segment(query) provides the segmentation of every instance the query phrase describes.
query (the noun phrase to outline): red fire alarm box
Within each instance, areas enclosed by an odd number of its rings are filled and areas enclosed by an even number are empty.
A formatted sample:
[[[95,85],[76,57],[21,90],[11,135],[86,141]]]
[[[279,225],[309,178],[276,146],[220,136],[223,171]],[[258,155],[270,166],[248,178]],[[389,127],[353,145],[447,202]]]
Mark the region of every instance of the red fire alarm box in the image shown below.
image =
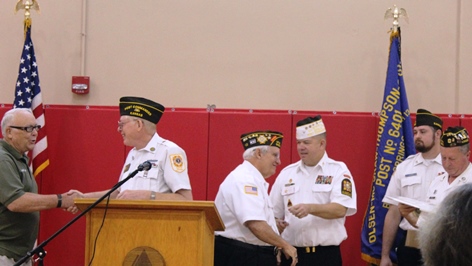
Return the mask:
[[[86,76],[73,76],[72,79],[72,92],[78,94],[88,94],[90,89],[90,77]]]

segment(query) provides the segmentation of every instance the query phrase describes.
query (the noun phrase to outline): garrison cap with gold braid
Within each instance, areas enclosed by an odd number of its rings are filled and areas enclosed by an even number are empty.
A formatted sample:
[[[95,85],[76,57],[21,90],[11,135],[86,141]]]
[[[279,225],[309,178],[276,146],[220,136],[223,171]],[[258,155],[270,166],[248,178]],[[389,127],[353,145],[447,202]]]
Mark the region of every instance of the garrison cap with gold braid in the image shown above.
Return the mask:
[[[418,109],[417,112],[416,117],[416,121],[414,125],[415,126],[421,126],[425,125],[434,127],[438,129],[442,129],[443,122],[441,118],[424,109]]]
[[[136,117],[144,119],[149,121],[155,124],[157,124],[165,110],[165,107],[160,104],[150,100],[144,98],[138,97],[127,96],[120,98],[119,106],[120,110],[120,115],[124,115]]]
[[[241,135],[241,141],[245,150],[246,150],[253,147],[262,146],[272,146],[276,147],[281,148],[283,138],[283,134],[279,132],[273,131],[256,131],[254,132],[246,133]]]
[[[323,122],[321,118],[321,115],[318,115],[314,117],[308,117],[304,119],[297,122],[296,133],[296,139],[304,139],[318,135],[323,133],[327,131],[326,130]]]
[[[440,145],[444,147],[452,147],[461,146],[465,145],[469,143],[469,135],[466,129],[460,126],[455,126],[457,127],[448,127],[441,137]]]

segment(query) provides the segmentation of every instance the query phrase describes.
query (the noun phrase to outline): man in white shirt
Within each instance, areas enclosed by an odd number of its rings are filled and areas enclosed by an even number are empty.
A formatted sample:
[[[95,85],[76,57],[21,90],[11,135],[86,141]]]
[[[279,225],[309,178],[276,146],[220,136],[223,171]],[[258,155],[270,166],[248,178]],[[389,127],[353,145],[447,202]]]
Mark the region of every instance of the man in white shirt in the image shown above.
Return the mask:
[[[283,137],[282,133],[271,131],[257,131],[241,135],[241,141],[245,150],[243,157],[244,161],[229,174],[220,186],[215,200],[215,204],[225,225],[225,231],[216,231],[214,262],[214,266],[273,266],[277,264],[276,255],[280,249],[287,256],[293,259],[292,266],[297,263],[297,254],[296,249],[280,237],[274,216],[273,207],[268,194],[269,184],[264,180],[276,173],[276,168],[280,163],[280,149]]]
[[[470,150],[469,135],[466,129],[460,126],[450,127],[444,132],[441,138],[441,155],[443,167],[447,171],[436,177],[431,184],[428,191],[426,202],[436,207],[443,201],[446,196],[460,186],[472,182],[472,163],[470,163]],[[412,225],[420,228],[423,222],[436,214],[433,212],[424,212],[408,205],[400,204],[399,207],[401,213],[408,221]]]
[[[326,130],[320,115],[313,117],[309,117],[298,122],[296,128],[297,150],[301,160],[284,168],[276,179],[270,194],[274,207],[275,215],[279,229],[282,233],[282,237],[297,248],[298,258],[298,265],[342,266],[342,258],[339,245],[347,238],[347,233],[344,225],[346,216],[356,214],[356,192],[353,178],[347,166],[342,162],[329,158],[326,152]],[[291,261],[282,257],[282,265],[290,265]]]
[[[424,109],[418,109],[414,129],[414,139],[415,147],[418,153],[410,156],[397,166],[395,171],[390,180],[383,202],[389,204],[389,209],[385,218],[383,232],[382,247],[381,266],[391,266],[392,262],[390,256],[397,234],[398,228],[407,232],[411,236],[407,239],[414,239],[417,229],[411,225],[404,219],[402,219],[401,214],[398,209],[398,203],[391,199],[402,196],[422,201],[426,201],[426,194],[431,183],[434,178],[444,171],[441,163],[440,150],[440,139],[442,132],[442,126],[443,122],[441,118]],[[402,232],[396,252],[399,266],[410,265],[423,265],[421,260],[422,258],[417,243],[406,241],[407,235]]]
[[[130,173],[137,169],[139,165],[148,160],[153,162],[151,169],[139,172],[138,174],[126,182],[118,189],[111,194],[111,198],[124,199],[176,200],[193,200],[187,165],[187,158],[184,150],[173,142],[159,136],[156,130],[156,125],[159,121],[165,110],[164,106],[151,100],[139,97],[128,96],[120,98],[119,109],[120,107],[120,119],[118,122],[118,132],[122,135],[124,144],[133,148],[129,152],[119,178],[120,181],[128,177]],[[93,198],[98,198],[104,195],[108,190],[95,192],[83,193],[72,189],[68,194],[78,193],[80,197]]]

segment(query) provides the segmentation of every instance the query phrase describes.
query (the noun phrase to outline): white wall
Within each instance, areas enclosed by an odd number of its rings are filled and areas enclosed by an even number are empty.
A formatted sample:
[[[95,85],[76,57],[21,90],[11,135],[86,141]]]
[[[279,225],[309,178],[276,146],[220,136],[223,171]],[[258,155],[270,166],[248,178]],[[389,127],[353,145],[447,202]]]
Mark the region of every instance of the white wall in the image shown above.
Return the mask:
[[[412,112],[421,107],[437,113],[472,113],[472,107],[467,99],[471,97],[472,44],[472,3],[458,0],[404,0],[400,1],[374,0],[345,1],[335,0],[237,0],[142,0],[138,1],[116,0],[72,0],[52,1],[40,0],[41,14],[33,13],[33,38],[39,67],[44,103],[74,105],[116,105],[120,96],[127,95],[145,96],[170,107],[204,107],[208,104],[216,104],[217,108],[235,108],[346,111],[368,112],[379,111],[384,89],[391,20],[385,21],[383,17],[387,8],[395,4],[406,9],[409,16],[409,25],[402,19],[402,55],[405,83]],[[0,1],[0,90],[0,103],[12,103],[23,39],[23,12],[15,15],[13,11],[16,1]],[[83,22],[86,26],[84,74],[91,77],[91,94],[78,96],[71,93],[71,76],[81,75],[81,29]],[[85,21],[82,20],[82,6],[86,3]]]

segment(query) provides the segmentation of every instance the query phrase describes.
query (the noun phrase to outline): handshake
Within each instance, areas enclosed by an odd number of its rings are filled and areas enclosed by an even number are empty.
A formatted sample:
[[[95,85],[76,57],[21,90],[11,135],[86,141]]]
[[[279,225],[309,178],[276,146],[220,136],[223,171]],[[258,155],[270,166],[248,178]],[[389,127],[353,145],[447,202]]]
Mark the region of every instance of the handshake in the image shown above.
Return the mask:
[[[61,194],[57,194],[57,208],[61,208],[66,211],[70,212],[73,214],[77,213],[78,209],[76,205],[74,203],[74,199],[77,198],[84,198],[84,194],[79,191],[75,190],[69,190],[71,191]]]

